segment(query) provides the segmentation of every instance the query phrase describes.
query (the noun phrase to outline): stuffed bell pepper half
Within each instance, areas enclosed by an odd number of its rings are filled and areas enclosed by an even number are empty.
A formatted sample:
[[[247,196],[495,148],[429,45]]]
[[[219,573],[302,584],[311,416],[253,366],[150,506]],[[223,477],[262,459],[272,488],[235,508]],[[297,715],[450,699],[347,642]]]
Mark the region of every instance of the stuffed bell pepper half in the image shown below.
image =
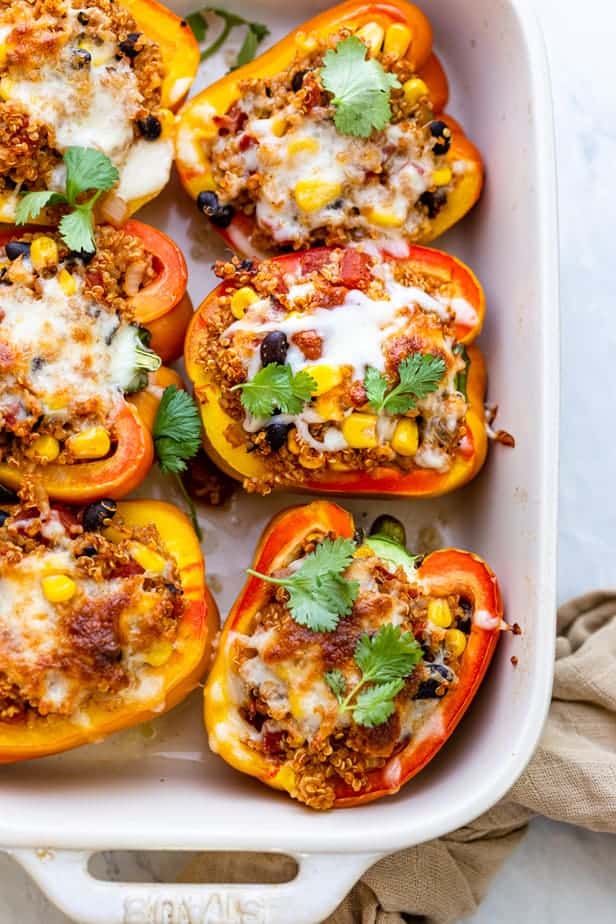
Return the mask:
[[[432,240],[463,217],[480,195],[483,172],[481,157],[458,123],[440,111],[447,101],[447,80],[433,52],[430,23],[417,7],[402,0],[350,0],[311,19],[257,59],[234,71],[198,94],[182,109],[176,138],[177,166],[184,186],[205,215],[237,253],[251,256],[321,245],[341,245],[363,238],[386,240],[391,247],[401,240],[424,242]]]
[[[52,499],[80,504],[106,496],[121,497],[138,485],[148,473],[153,457],[151,430],[156,406],[165,385],[181,384],[177,374],[161,366],[161,357],[168,361],[180,355],[186,326],[193,309],[186,293],[187,272],[184,258],[174,243],[162,233],[137,221],[130,221],[120,230],[107,225],[97,226],[94,252],[71,252],[58,231],[12,227],[0,233],[0,482],[16,489],[25,476],[37,477]]]
[[[81,510],[50,506],[40,491],[31,485],[25,487],[18,506],[0,505],[0,764],[49,755],[104,738],[108,734],[154,717],[175,705],[197,686],[208,665],[212,638],[218,626],[217,609],[205,586],[203,560],[198,541],[186,517],[172,505],[154,500],[117,503],[108,497]]]
[[[205,691],[205,720],[212,749],[233,767],[287,793],[315,810],[352,806],[395,793],[426,765],[451,735],[472,700],[487,669],[504,622],[497,580],[488,566],[476,555],[455,549],[442,549],[424,557],[411,555],[404,546],[404,527],[388,515],[377,519],[369,536],[357,534],[351,514],[329,501],[318,501],[281,512],[264,531],[247,581],[226,621]]]
[[[63,190],[65,175],[64,154],[73,147],[94,148],[108,157],[118,172],[113,184],[99,204],[103,220],[123,220],[160,192],[168,180],[173,157],[174,111],[179,106],[191,86],[199,64],[199,49],[186,23],[154,0],[6,0],[0,10],[0,221],[14,222],[21,192]]]
[[[484,314],[484,292],[471,270],[453,257],[416,245],[404,245],[404,255],[395,257],[371,244],[340,248],[322,248],[255,263],[236,259],[216,266],[223,282],[208,296],[193,317],[186,341],[185,365],[202,412],[205,446],[215,463],[251,491],[266,493],[279,487],[316,492],[435,497],[467,483],[479,470],[486,456],[487,441],[483,407],[486,377],[482,354],[472,342],[480,331]]]

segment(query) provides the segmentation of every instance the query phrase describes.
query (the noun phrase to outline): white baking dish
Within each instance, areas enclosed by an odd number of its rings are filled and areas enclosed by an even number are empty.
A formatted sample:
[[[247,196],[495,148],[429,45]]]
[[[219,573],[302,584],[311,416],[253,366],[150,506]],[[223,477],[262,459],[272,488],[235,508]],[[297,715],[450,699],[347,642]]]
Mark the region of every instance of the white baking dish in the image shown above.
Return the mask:
[[[490,366],[490,400],[500,405],[499,423],[516,435],[516,450],[493,447],[486,469],[468,489],[437,501],[349,503],[362,524],[384,509],[405,517],[411,538],[464,546],[486,556],[502,582],[508,619],[524,627],[522,637],[505,636],[477,699],[458,731],[431,765],[396,796],[364,807],[327,814],[316,814],[240,775],[206,751],[198,694],[153,725],[59,757],[0,770],[0,842],[29,870],[51,899],[77,920],[97,924],[185,922],[211,924],[312,924],[323,919],[367,866],[383,854],[432,838],[472,820],[506,792],[523,768],[538,740],[550,695],[554,638],[558,399],[557,238],[551,108],[543,47],[531,10],[523,0],[422,0],[452,82],[451,109],[486,155],[488,182],[479,208],[439,245],[469,261],[487,288],[488,316],[482,340]],[[277,886],[139,885],[93,881],[86,870],[92,851],[117,848],[285,851],[298,857],[300,871],[293,882]],[[233,599],[261,528],[273,512],[294,500],[289,495],[267,499],[237,496],[229,510],[203,513],[208,571],[223,613]],[[143,214],[176,238],[190,260],[192,296],[197,303],[214,281],[208,265],[223,252],[182,192],[175,185]],[[236,10],[273,25],[274,38],[327,4],[308,0],[286,5],[279,0],[234,0]],[[169,491],[153,478],[140,494]],[[177,6],[184,13],[195,5],[190,0]],[[210,67],[202,84],[216,76]]]

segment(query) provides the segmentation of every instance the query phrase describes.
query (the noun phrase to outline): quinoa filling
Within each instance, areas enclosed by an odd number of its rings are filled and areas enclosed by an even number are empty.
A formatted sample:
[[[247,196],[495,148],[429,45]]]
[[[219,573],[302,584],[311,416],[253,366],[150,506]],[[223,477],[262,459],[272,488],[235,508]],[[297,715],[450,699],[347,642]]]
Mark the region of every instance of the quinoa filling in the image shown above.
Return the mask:
[[[104,458],[113,448],[113,421],[124,400],[124,395],[147,386],[147,370],[159,368],[160,358],[147,348],[148,332],[134,323],[132,297],[156,277],[152,257],[138,238],[107,226],[99,226],[96,232],[96,254],[70,253],[57,232],[28,232],[0,247],[0,461],[18,464],[23,471],[35,465],[57,462],[70,464],[83,458]]]
[[[213,116],[214,133],[203,141],[216,193],[202,192],[200,204],[216,225],[229,225],[236,210],[254,217],[256,225],[252,243],[261,248],[303,248],[319,244],[336,245],[362,239],[415,240],[428,237],[431,223],[443,208],[465,166],[461,162],[450,165],[446,158],[451,142],[451,132],[444,122],[434,119],[425,84],[413,75],[409,61],[380,49],[366,51],[398,79],[400,86],[391,91],[392,123],[364,138],[340,134],[335,125],[331,93],[324,89],[321,72],[325,53],[351,34],[345,29],[319,43],[311,52],[298,56],[289,70],[273,77],[248,79],[240,83],[241,96],[224,116]]]
[[[103,705],[148,699],[157,693],[162,683],[155,670],[169,659],[178,642],[177,635],[184,607],[180,578],[175,560],[167,553],[154,526],[136,529],[125,525],[119,516],[113,521],[113,540],[109,530],[100,531],[116,510],[112,501],[103,501],[86,508],[79,517],[65,509],[53,510],[30,489],[12,515],[0,510],[0,720],[18,722],[45,716],[63,716],[88,721],[80,712],[92,703]]]

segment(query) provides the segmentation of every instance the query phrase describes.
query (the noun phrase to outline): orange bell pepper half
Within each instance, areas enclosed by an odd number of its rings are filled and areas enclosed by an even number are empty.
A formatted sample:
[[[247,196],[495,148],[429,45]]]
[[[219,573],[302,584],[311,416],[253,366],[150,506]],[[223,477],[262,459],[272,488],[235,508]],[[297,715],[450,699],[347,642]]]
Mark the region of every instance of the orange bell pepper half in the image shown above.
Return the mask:
[[[475,318],[471,324],[463,318],[455,326],[456,341],[465,345],[470,363],[466,388],[468,404],[463,433],[450,469],[443,473],[434,469],[417,467],[406,472],[385,463],[366,470],[340,471],[328,469],[314,473],[307,470],[301,484],[285,485],[285,489],[322,493],[412,497],[430,497],[445,494],[467,483],[478,473],[484,463],[487,451],[487,438],[484,413],[486,370],[482,353],[473,342],[480,332],[485,314],[485,299],[482,287],[470,268],[457,259],[441,251],[416,245],[409,245],[405,257],[380,251],[380,259],[393,263],[404,262],[419,273],[454,286],[455,295],[465,299],[474,310]],[[218,467],[237,480],[264,478],[267,473],[266,463],[257,453],[248,451],[247,445],[231,444],[224,433],[234,422],[221,405],[221,387],[205,369],[200,359],[200,347],[207,338],[210,320],[219,296],[231,292],[233,283],[223,282],[207,296],[195,313],[187,334],[185,348],[185,368],[194,386],[195,397],[200,407],[203,425],[204,448]],[[270,261],[284,273],[296,272],[306,258],[313,262],[316,254],[326,256],[336,248],[320,248],[302,253],[285,254]]]
[[[216,190],[206,145],[218,132],[215,120],[225,115],[241,96],[240,83],[245,80],[272,77],[289,69],[297,56],[316,38],[323,39],[345,27],[355,31],[371,22],[382,28],[386,36],[389,26],[403,24],[411,30],[412,39],[406,54],[415,72],[426,84],[433,113],[446,122],[452,132],[451,144],[445,162],[454,169],[455,182],[453,190],[427,233],[418,239],[421,244],[432,240],[454,224],[469,210],[479,197],[483,181],[483,167],[480,153],[464,134],[460,125],[449,117],[441,115],[449,94],[447,78],[439,59],[432,52],[432,31],[429,21],[417,7],[403,0],[348,0],[327,10],[300,26],[266,52],[246,65],[231,72],[193,97],[181,110],[176,137],[176,164],[182,184],[195,201],[202,192]],[[271,255],[251,241],[256,225],[254,216],[237,209],[228,226],[212,225],[233,250],[241,255],[261,257]]]
[[[470,602],[473,613],[470,631],[457,675],[457,681],[436,705],[430,721],[379,767],[365,773],[365,781],[359,789],[354,789],[340,778],[336,779],[334,807],[349,807],[394,794],[429,762],[449,738],[473,700],[490,662],[502,627],[502,602],[496,578],[486,563],[472,553],[456,549],[442,549],[427,555],[416,571],[416,584],[423,594],[438,597],[459,594]],[[295,770],[279,755],[271,755],[246,743],[254,729],[240,711],[236,684],[238,667],[234,661],[234,640],[238,635],[249,636],[256,630],[258,616],[270,598],[271,585],[250,575],[233,606],[223,629],[205,691],[204,718],[212,749],[234,768],[257,778],[272,787],[292,793],[295,787]],[[252,568],[262,574],[269,575],[282,569],[294,559],[305,541],[317,537],[353,539],[356,527],[351,514],[332,502],[323,500],[285,510],[276,516],[265,529],[256,551]],[[330,634],[317,633],[314,638],[328,638]],[[334,633],[330,645],[335,646]]]
[[[179,703],[198,685],[209,665],[212,641],[219,623],[217,607],[206,586],[203,558],[198,540],[186,516],[173,505],[157,500],[126,501],[118,505],[118,512],[128,526],[142,527],[153,523],[157,528],[165,550],[175,558],[179,571],[185,605],[171,656],[163,665],[147,667],[148,674],[152,679],[152,695],[137,702],[123,704],[121,698],[113,696],[88,702],[82,707],[79,722],[60,715],[30,716],[25,720],[0,721],[0,763],[8,763],[55,754],[104,738],[112,733],[157,717]]]

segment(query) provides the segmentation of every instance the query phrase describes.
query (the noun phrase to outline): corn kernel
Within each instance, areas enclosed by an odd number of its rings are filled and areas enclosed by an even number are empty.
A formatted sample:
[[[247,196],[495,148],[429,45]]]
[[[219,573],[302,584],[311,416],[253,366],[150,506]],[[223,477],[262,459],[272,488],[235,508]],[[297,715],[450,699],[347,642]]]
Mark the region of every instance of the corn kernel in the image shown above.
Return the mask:
[[[303,447],[299,456],[299,462],[302,467],[306,469],[313,470],[323,467],[325,463],[325,459],[322,453],[309,447]]]
[[[374,557],[374,552],[372,548],[366,544],[361,544],[363,545],[357,547],[353,554],[353,557],[358,558],[362,558],[366,559]]]
[[[413,77],[406,81],[403,85],[404,96],[407,103],[412,106],[416,104],[421,98],[428,95],[428,88],[425,82],[420,77]]]
[[[70,297],[75,294],[77,287],[76,279],[69,271],[63,268],[58,275],[58,282],[65,294]]]
[[[109,452],[111,445],[110,437],[107,431],[102,426],[94,426],[85,429],[69,438],[66,445],[74,457],[81,459],[93,459],[105,457]]]
[[[290,452],[295,455],[299,455],[301,448],[297,438],[297,433],[295,428],[289,431],[287,438],[287,446]]]
[[[368,49],[373,56],[381,50],[385,33],[383,27],[375,22],[368,22],[357,31],[356,35]]]
[[[49,435],[42,435],[37,437],[28,449],[28,455],[36,460],[44,462],[53,462],[58,456],[60,452],[60,445],[57,439]]]
[[[452,656],[459,658],[464,651],[467,643],[466,635],[461,630],[453,628],[455,629],[448,629],[445,635],[445,646]]]
[[[287,127],[287,123],[286,118],[282,116],[279,116],[272,119],[271,128],[272,134],[277,137],[282,137],[286,133]]]
[[[52,268],[57,265],[58,259],[58,249],[55,240],[47,236],[41,236],[32,240],[30,252],[30,259],[35,270],[39,271]]]
[[[249,305],[259,300],[259,296],[254,289],[248,286],[244,286],[234,292],[231,298],[230,306],[232,314],[235,318],[240,319],[244,316],[245,312]]]
[[[401,227],[404,223],[406,216],[406,212],[403,212],[376,207],[370,207],[366,213],[366,217],[369,222],[380,227],[389,228]]]
[[[316,37],[308,34],[300,30],[295,35],[295,42],[299,49],[305,52],[310,52],[316,50],[318,43]]]
[[[406,53],[411,43],[412,37],[411,29],[406,25],[399,23],[394,23],[388,27],[385,37],[383,50],[386,55],[394,56],[396,58],[402,58]]]
[[[5,76],[0,79],[0,98],[4,100],[9,100],[13,91],[14,87],[14,83],[11,79]]]
[[[157,115],[162,127],[162,138],[168,138],[174,134],[175,126],[175,115],[168,109],[162,109],[158,111]]]
[[[401,419],[397,425],[391,443],[392,447],[397,454],[403,456],[412,456],[417,452],[418,444],[418,428],[415,420],[409,419]]]
[[[433,185],[439,187],[448,185],[452,178],[452,170],[448,167],[443,167],[433,171],[431,179]]]
[[[144,659],[147,664],[153,667],[160,667],[168,661],[172,653],[172,645],[167,641],[160,640],[154,643],[147,653],[144,655]]]
[[[54,411],[61,410],[67,407],[68,403],[67,397],[65,392],[59,391],[61,392],[49,392],[44,395],[44,402],[45,406],[48,411]]]
[[[305,371],[313,378],[316,383],[316,388],[312,395],[319,396],[331,390],[342,382],[343,374],[341,368],[324,364],[310,365],[305,367]]]
[[[157,552],[138,542],[132,542],[130,548],[130,553],[134,560],[146,571],[160,574],[165,570],[167,563],[164,557]]]
[[[60,574],[44,576],[41,581],[42,590],[44,595],[49,602],[56,603],[66,602],[73,597],[76,591],[77,587],[76,583],[68,576]]]
[[[294,192],[294,196],[297,204],[302,211],[307,212],[313,212],[323,208],[342,194],[342,186],[340,183],[314,178],[301,180],[295,185]]]
[[[324,420],[331,421],[342,421],[344,417],[344,412],[339,394],[332,395],[328,393],[318,397],[314,404],[314,409]]]
[[[429,601],[428,608],[428,620],[438,627],[447,628],[451,625],[452,619],[452,614],[449,606],[446,600],[441,598],[434,598]]]
[[[4,43],[0,43],[0,68],[6,65],[8,54],[8,46]]]
[[[378,418],[374,415],[359,413],[353,413],[346,417],[342,425],[342,433],[351,448],[361,449],[375,448],[378,444],[376,428]]]
[[[313,138],[298,138],[289,142],[287,149],[289,155],[292,156],[298,153],[308,153],[317,154],[320,148],[319,142]]]
[[[331,470],[339,472],[346,472],[352,470],[352,466],[335,459],[328,462],[328,466]]]

